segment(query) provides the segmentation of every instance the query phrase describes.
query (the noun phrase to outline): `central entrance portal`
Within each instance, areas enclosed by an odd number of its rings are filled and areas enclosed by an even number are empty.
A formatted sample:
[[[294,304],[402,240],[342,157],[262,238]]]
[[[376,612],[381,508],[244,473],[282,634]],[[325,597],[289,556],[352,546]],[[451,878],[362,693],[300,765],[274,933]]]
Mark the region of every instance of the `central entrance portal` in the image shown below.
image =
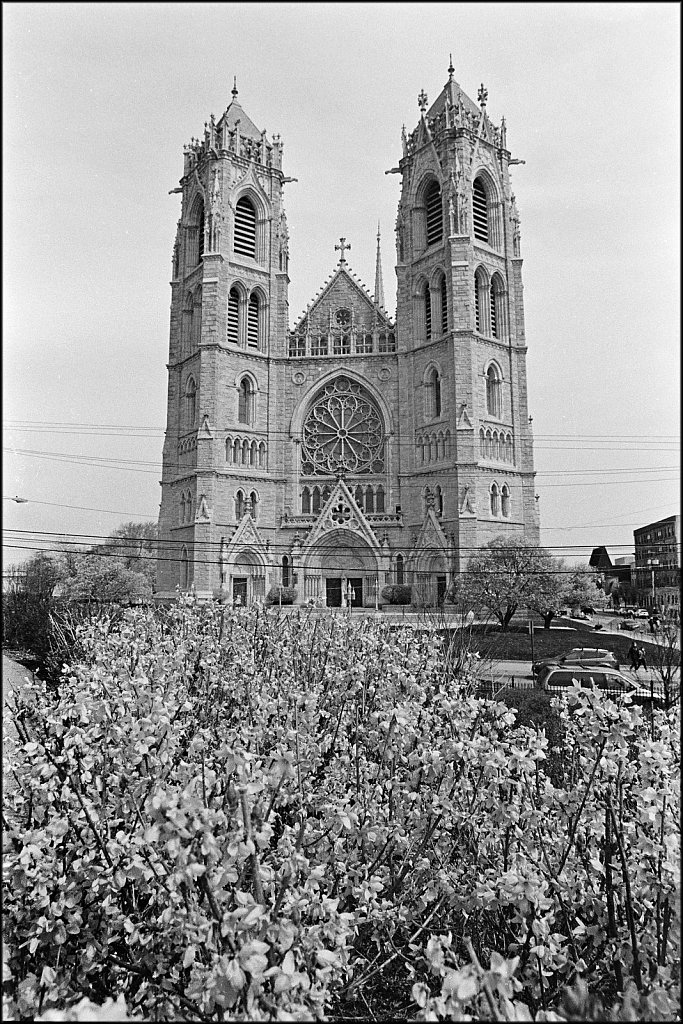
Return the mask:
[[[347,588],[350,583],[353,591],[351,605],[353,607],[363,607],[363,577],[350,577],[346,578],[336,577],[330,577],[326,579],[326,605],[329,607],[341,607],[347,597]]]

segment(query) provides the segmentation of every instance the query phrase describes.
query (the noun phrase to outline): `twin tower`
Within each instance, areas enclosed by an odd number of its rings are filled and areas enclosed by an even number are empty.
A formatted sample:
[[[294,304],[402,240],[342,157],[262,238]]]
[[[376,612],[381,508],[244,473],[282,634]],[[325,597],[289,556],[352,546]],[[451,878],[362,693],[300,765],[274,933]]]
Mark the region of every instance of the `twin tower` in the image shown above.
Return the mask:
[[[286,182],[281,139],[258,129],[242,108],[235,87],[227,110],[185,148],[181,210],[173,256],[168,398],[159,525],[158,596],[174,595],[178,588],[246,603],[264,599],[275,583],[295,588],[297,604],[376,606],[386,583],[410,584],[413,604],[436,605],[476,549],[502,533],[535,542],[539,535],[527,390],[519,218],[511,187],[505,121],[496,127],[488,117],[483,85],[475,105],[454,80],[451,64],[448,80],[433,105],[421,91],[417,127],[402,134],[401,193],[396,224],[397,312],[395,322],[384,307],[379,245],[374,296],[350,271],[346,239],[337,241],[338,263],[297,324],[288,322],[289,247],[283,195]]]

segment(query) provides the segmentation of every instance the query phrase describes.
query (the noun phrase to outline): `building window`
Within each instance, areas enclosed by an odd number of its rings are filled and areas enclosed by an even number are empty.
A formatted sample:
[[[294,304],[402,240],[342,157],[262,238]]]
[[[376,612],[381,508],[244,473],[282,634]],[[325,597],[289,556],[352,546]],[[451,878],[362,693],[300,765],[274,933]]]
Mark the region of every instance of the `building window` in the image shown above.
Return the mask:
[[[364,509],[364,495],[363,488],[359,485],[355,488],[354,498],[356,503],[361,511]]]
[[[494,517],[499,517],[500,513],[500,500],[499,490],[497,484],[493,483],[490,490],[490,505],[491,515]]]
[[[312,356],[328,356],[328,340],[327,335],[321,334],[312,338],[311,351]]]
[[[282,558],[282,583],[283,587],[290,587],[290,558],[285,554]]]
[[[500,339],[504,338],[505,334],[505,317],[506,313],[504,299],[504,289],[502,280],[498,274],[494,274],[490,288],[490,332],[493,337]]]
[[[379,347],[378,349],[380,353],[392,353],[396,351],[396,347],[395,336],[393,332],[389,332],[387,335],[383,334],[380,334],[379,339]]]
[[[373,490],[371,486],[367,486],[365,492],[365,513],[374,513],[374,495]]]
[[[475,274],[474,280],[475,302],[475,327],[477,332],[481,334],[486,334],[490,333],[489,320],[490,290],[486,276],[482,268],[478,268]]]
[[[431,298],[430,289],[428,284],[425,284],[423,295],[424,303],[425,329],[425,336],[427,341],[431,340],[432,336]]]
[[[256,214],[254,206],[248,197],[242,196],[237,202],[235,212],[234,245],[234,253],[256,259]]]
[[[188,241],[187,264],[192,270],[201,262],[204,246],[204,203],[200,196],[197,196],[192,207],[187,235]]]
[[[227,333],[227,341],[235,345],[239,345],[239,322],[240,296],[238,290],[234,287],[230,289],[228,300]]]
[[[427,419],[440,418],[442,409],[441,396],[441,381],[437,368],[432,368],[429,372],[426,383],[427,388],[426,397],[426,406],[425,413]]]
[[[258,457],[258,468],[262,469],[266,469],[266,446],[265,442],[261,442],[259,446]]]
[[[476,178],[473,184],[473,214],[474,234],[475,238],[488,244],[489,240],[488,205],[486,191],[480,178]]]
[[[396,585],[404,585],[404,559],[401,553],[396,556],[396,571]]]
[[[486,375],[486,405],[488,414],[493,417],[500,418],[502,405],[501,398],[501,376],[500,372],[495,364],[491,364],[488,369]]]
[[[251,516],[255,521],[257,517],[257,507],[259,503],[257,492],[253,491],[250,494],[250,502]]]
[[[289,354],[290,358],[303,358],[306,354],[306,338],[305,334],[301,334],[291,333],[289,341]]]
[[[440,486],[436,486],[434,494],[435,512],[440,519],[443,515],[443,495],[442,490]]]
[[[510,492],[506,483],[502,488],[501,495],[501,506],[502,516],[506,518],[510,517]]]
[[[190,584],[190,570],[188,550],[186,546],[183,546],[181,553],[181,564],[180,568],[181,588],[185,590],[189,588]]]
[[[185,511],[186,505],[184,492],[180,496],[179,519],[179,523],[181,524],[185,522]]]
[[[247,344],[252,347],[259,348],[259,299],[257,295],[253,293],[249,297],[247,313]]]
[[[254,389],[251,381],[246,377],[242,379],[239,388],[238,411],[238,418],[239,422],[252,425],[254,417]]]
[[[425,193],[426,221],[426,235],[427,247],[435,244],[441,241],[443,236],[441,190],[437,181],[433,180],[428,186]]]
[[[444,275],[441,275],[439,288],[440,290],[440,317],[441,321],[440,326],[440,332],[443,336],[448,330],[447,295],[446,280]]]
[[[312,496],[312,501],[311,510],[313,514],[318,514],[320,510],[321,504],[321,493],[319,487],[313,487]]]
[[[240,488],[235,495],[235,517],[237,521],[240,521],[244,516],[246,508],[246,501],[244,493]]]
[[[308,487],[304,487],[302,492],[301,501],[301,506],[302,514],[311,514],[311,495],[310,491]]]
[[[193,377],[189,377],[187,381],[185,392],[185,415],[186,425],[189,429],[195,426],[196,418],[196,384]]]

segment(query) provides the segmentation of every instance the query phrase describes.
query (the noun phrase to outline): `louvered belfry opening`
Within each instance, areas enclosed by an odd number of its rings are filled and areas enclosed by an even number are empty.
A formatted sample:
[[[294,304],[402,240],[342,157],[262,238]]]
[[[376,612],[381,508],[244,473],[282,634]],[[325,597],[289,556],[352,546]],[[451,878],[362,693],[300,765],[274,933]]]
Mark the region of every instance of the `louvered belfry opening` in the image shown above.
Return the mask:
[[[475,295],[475,327],[477,332],[480,332],[481,328],[481,319],[480,296],[480,282],[478,277],[475,273],[474,287]]]
[[[436,181],[432,181],[428,187],[425,196],[427,227],[427,245],[428,247],[441,241],[443,235],[442,224],[442,215],[441,192],[439,185]]]
[[[235,217],[234,249],[236,254],[256,258],[256,214],[254,206],[248,198],[244,196],[237,200]]]
[[[431,340],[432,336],[431,302],[430,290],[428,285],[425,285],[424,292],[425,314],[426,340]]]
[[[232,288],[229,293],[228,304],[227,337],[227,341],[234,344],[239,344],[239,294],[235,288]]]
[[[491,336],[498,338],[498,327],[496,313],[496,297],[494,285],[491,283],[490,292],[490,316]]]
[[[441,333],[445,334],[448,329],[447,298],[446,281],[444,276],[442,276],[440,286],[441,321]]]
[[[475,238],[489,244],[489,237],[488,216],[486,191],[480,178],[474,180],[473,189],[473,210],[474,232]]]
[[[259,304],[258,297],[253,294],[249,298],[248,306],[247,325],[247,342],[249,346],[258,347],[259,339]]]

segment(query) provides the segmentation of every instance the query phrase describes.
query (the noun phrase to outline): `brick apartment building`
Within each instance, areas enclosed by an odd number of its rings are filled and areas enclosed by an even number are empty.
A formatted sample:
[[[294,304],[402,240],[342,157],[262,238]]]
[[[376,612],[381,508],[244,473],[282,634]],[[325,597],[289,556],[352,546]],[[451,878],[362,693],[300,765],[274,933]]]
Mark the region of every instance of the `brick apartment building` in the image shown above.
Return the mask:
[[[634,530],[635,557],[634,576],[635,583],[642,596],[642,602],[646,607],[658,610],[675,617],[680,617],[680,515],[674,515]]]
[[[488,117],[483,85],[474,104],[453,78],[453,67],[434,104],[421,91],[417,126],[403,137],[397,170],[403,183],[396,224],[397,307],[395,320],[385,309],[378,245],[374,295],[351,272],[347,239],[330,240],[331,273],[298,322],[289,325],[289,249],[284,197],[283,141],[260,131],[241,107],[236,87],[226,112],[185,148],[180,215],[173,256],[167,420],[163,459],[158,580],[161,595],[192,587],[200,595],[223,595],[246,602],[263,598],[274,582],[297,587],[297,601],[339,605],[352,590],[353,604],[373,606],[385,582],[411,583],[416,602],[435,604],[474,550],[500,533],[538,541],[531,428],[527,406],[526,355],[518,210],[511,190],[505,121],[496,127]]]

